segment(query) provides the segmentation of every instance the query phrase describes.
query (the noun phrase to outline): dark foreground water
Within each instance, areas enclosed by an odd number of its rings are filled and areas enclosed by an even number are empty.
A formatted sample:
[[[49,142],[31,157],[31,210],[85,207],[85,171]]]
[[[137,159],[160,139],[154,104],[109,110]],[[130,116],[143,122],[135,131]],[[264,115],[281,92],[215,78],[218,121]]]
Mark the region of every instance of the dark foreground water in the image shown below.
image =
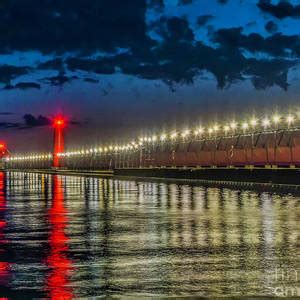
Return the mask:
[[[300,199],[292,195],[281,195],[243,190],[208,188],[183,184],[128,181],[18,173],[0,173],[0,297],[69,299],[73,298],[112,295],[121,296],[155,295],[159,296],[184,295],[213,296],[272,295],[284,296],[300,294],[299,236],[300,230]]]

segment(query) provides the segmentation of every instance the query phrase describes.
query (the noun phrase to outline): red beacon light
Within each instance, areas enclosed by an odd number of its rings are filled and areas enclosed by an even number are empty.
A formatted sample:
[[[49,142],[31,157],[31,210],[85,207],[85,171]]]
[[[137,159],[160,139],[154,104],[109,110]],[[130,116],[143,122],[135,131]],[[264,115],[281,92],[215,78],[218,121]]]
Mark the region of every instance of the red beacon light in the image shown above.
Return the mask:
[[[0,142],[0,159],[7,155],[8,155],[8,150],[7,152],[6,144],[4,142]]]
[[[54,127],[64,127],[65,125],[65,120],[63,118],[59,117],[58,117],[56,118],[55,118],[53,123]]]

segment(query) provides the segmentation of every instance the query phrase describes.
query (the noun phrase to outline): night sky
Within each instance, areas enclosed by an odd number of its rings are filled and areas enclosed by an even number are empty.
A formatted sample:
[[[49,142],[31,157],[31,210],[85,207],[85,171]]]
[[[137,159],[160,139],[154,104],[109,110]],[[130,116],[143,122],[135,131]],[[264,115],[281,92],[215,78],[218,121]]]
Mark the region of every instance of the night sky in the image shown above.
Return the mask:
[[[49,122],[55,114],[64,114],[69,122],[66,134],[67,147],[93,145],[98,143],[122,141],[142,134],[183,128],[204,122],[246,118],[254,113],[258,115],[270,114],[275,111],[284,112],[298,112],[300,90],[299,86],[300,28],[300,1],[237,0],[27,0],[1,0],[0,5],[0,98],[0,140],[6,140],[11,151],[47,151],[51,149],[52,133]]]

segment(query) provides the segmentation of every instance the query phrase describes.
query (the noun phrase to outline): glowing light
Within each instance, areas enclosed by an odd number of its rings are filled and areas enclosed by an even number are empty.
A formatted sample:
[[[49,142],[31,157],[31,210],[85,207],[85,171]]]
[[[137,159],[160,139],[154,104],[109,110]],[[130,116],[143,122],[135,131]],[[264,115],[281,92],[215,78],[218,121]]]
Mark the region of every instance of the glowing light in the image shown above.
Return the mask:
[[[166,140],[167,137],[166,134],[162,134],[160,137],[161,142],[162,141]]]
[[[230,126],[226,125],[224,127],[225,134],[226,133],[230,130]]]
[[[242,125],[243,130],[247,130],[249,126],[250,125],[246,122],[245,121]]]
[[[186,137],[190,134],[190,131],[189,130],[185,130],[181,135],[184,139]]]
[[[230,128],[233,130],[237,129],[237,124],[234,120],[232,123],[231,121]]]
[[[176,139],[177,135],[177,134],[178,133],[174,132],[170,135],[171,139]]]
[[[234,121],[221,127],[217,124],[213,124],[210,128],[199,127],[192,131],[187,129],[180,133],[175,131],[168,133],[163,133],[158,136],[154,135],[141,137],[127,144],[118,146],[119,145],[112,145],[105,147],[98,147],[73,151],[65,152],[62,146],[53,154],[33,153],[26,155],[18,155],[16,156],[3,158],[5,161],[10,162],[37,161],[50,159],[55,159],[55,156],[60,157],[71,157],[79,155],[83,155],[90,156],[94,153],[113,153],[117,151],[123,151],[135,149],[138,149],[144,145],[148,148],[149,143],[153,143],[158,140],[163,141],[170,139],[174,140],[180,137],[192,139],[191,135],[197,136],[201,134],[210,134],[208,136],[221,137],[225,132],[226,136],[228,132],[238,130],[245,133],[251,127],[254,134],[254,127],[260,125],[261,125],[260,129],[274,126],[280,123],[282,128],[285,123],[286,128],[290,128],[291,124],[296,121],[297,116],[293,114],[283,117],[276,113],[269,118],[262,119],[253,117],[250,121],[238,123]],[[56,128],[56,132],[62,132],[61,128],[65,126],[65,121],[62,117],[58,117],[53,120],[53,124]],[[0,141],[0,150],[6,148],[6,144]],[[219,136],[218,131],[222,131]]]
[[[281,119],[279,115],[275,114],[272,118],[274,124],[276,125],[280,122],[280,118]]]
[[[292,115],[288,115],[286,119],[287,122],[289,126],[295,121],[295,117]]]
[[[202,127],[200,127],[194,131],[194,135],[200,135],[204,133],[204,128]]]
[[[254,118],[252,119],[251,119],[250,123],[252,127],[253,127],[257,126],[258,122],[258,120]]]
[[[65,125],[65,121],[64,118],[60,117],[56,117],[53,122],[54,126],[57,127],[63,127]]]
[[[270,120],[268,118],[264,118],[266,119],[263,119],[262,123],[264,127],[266,127],[270,126]]]

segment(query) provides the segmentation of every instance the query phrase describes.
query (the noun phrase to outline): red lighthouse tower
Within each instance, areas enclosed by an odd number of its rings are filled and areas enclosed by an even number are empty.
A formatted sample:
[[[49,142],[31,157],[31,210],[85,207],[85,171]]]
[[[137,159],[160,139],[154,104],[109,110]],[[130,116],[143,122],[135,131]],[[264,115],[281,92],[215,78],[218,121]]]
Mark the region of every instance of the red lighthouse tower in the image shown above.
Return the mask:
[[[64,137],[63,130],[65,126],[65,120],[63,117],[59,116],[55,118],[53,123],[54,131],[54,139],[53,158],[53,167],[56,168],[61,167],[60,156],[59,154],[64,152]]]

